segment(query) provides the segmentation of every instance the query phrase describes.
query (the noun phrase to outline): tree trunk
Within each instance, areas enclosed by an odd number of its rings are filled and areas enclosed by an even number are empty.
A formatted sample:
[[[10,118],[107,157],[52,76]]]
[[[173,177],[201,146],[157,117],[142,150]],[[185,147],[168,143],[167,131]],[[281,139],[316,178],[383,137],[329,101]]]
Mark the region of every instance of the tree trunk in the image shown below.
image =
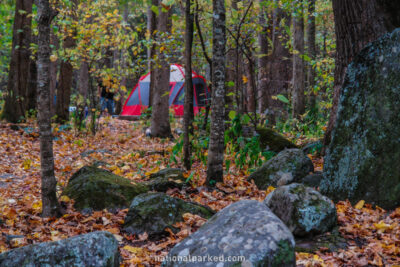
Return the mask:
[[[275,0],[276,4],[273,14],[273,29],[272,42],[273,46],[270,59],[270,79],[267,92],[266,91],[268,102],[268,111],[266,112],[271,124],[275,124],[277,117],[284,116],[285,104],[280,101],[273,98],[273,96],[280,94],[287,95],[290,87],[290,83],[292,75],[292,62],[290,52],[287,46],[289,39],[288,33],[286,32],[286,28],[290,28],[290,15],[279,7],[279,1]]]
[[[28,101],[29,81],[28,83],[30,60],[30,49],[31,36],[32,6],[33,0],[16,0],[15,14],[13,28],[13,33],[11,57],[8,79],[7,89],[7,93],[5,97],[5,103],[2,118],[14,123],[19,121],[25,117],[25,112],[27,111]]]
[[[50,66],[50,104],[51,116],[53,117],[55,114],[56,106],[54,102],[54,98],[56,94],[57,78],[59,60],[54,60],[56,61],[51,61]],[[55,49],[59,49],[57,35],[56,37],[54,33],[51,33],[51,38],[50,36],[51,44],[57,48]]]
[[[314,67],[312,63],[316,60],[316,37],[315,12],[315,0],[308,0],[308,12],[307,35],[307,52],[308,56],[312,62],[309,62],[308,67],[308,71],[307,76],[308,86],[310,94],[309,100],[309,104],[312,110],[314,110],[316,106],[316,94],[314,93],[315,79],[315,72]]]
[[[360,0],[356,1],[350,0],[332,0],[335,24],[336,42],[336,59],[334,79],[334,91],[332,108],[324,139],[324,145],[327,146],[331,140],[331,133],[335,124],[339,99],[340,92],[347,66],[351,61],[355,55],[357,55],[364,46],[370,42],[375,40],[385,33],[391,31],[395,28],[400,26],[398,13],[397,12],[400,8],[400,2],[388,0]]]
[[[70,102],[71,90],[73,75],[73,67],[68,58],[60,63],[60,78],[59,85],[57,89],[56,106],[56,110],[57,120],[60,124],[69,121],[69,110]],[[67,35],[63,41],[63,49],[72,49],[75,45],[75,41],[74,36],[67,32],[65,33]],[[72,7],[76,6],[77,2],[78,1],[74,0]]]
[[[172,136],[169,118],[169,95],[170,87],[169,83],[170,73],[170,65],[165,54],[166,50],[160,52],[160,49],[157,49],[157,57],[158,63],[151,75],[155,79],[153,95],[152,98],[153,100],[151,124],[151,136],[156,137],[166,138]],[[166,6],[163,7],[160,2],[159,9],[158,23],[157,27],[158,33],[168,33],[171,29],[171,8]]]
[[[298,6],[296,7],[297,13],[293,17],[293,51],[294,49],[293,58],[293,71],[292,104],[293,108],[292,113],[293,118],[299,118],[305,111],[305,97],[304,93],[305,85],[304,80],[305,76],[304,71],[304,62],[303,58],[304,52],[304,26],[302,0],[297,1]]]
[[[258,36],[258,42],[260,50],[259,49],[258,66],[258,94],[257,96],[259,100],[259,105],[258,110],[263,113],[268,106],[268,101],[267,94],[269,79],[269,59],[268,55],[269,51],[268,30],[268,21],[267,23],[268,17],[267,8],[264,6],[265,0],[259,0],[260,5],[259,24],[261,25],[262,29]]]
[[[212,79],[213,83],[211,111],[211,116],[210,137],[208,153],[207,170],[207,184],[212,185],[216,182],[223,182],[223,171],[224,149],[224,135],[225,127],[224,123],[225,107],[225,54],[226,40],[225,17],[225,4],[224,0],[213,0],[213,42]]]
[[[192,46],[193,42],[194,20],[193,12],[191,12],[191,0],[186,0],[185,13],[185,22],[186,26],[185,35],[185,88],[184,111],[184,165],[187,170],[191,170],[191,144],[190,135],[193,134],[193,120],[194,116],[193,111],[193,92],[192,69]]]
[[[151,0],[150,4],[147,11],[147,29],[149,33],[149,39],[151,40],[151,44],[148,48],[147,54],[148,64],[148,71],[153,71],[154,67],[154,65],[153,58],[156,52],[156,45],[153,41],[155,37],[155,33],[154,33],[157,28],[157,15],[151,10],[152,6],[158,7],[159,3],[158,4],[158,0]],[[149,107],[153,106],[152,105],[152,103],[154,88],[155,81],[154,79],[154,75],[150,75],[149,99]]]
[[[54,173],[53,139],[52,135],[51,126],[50,101],[50,90],[49,86],[50,80],[49,74],[50,58],[50,25],[54,15],[50,7],[49,0],[39,0],[38,3],[38,64],[38,122],[40,134],[40,144],[41,166],[42,184],[41,188],[42,192],[42,215],[45,217],[61,216],[62,212],[56,196],[56,181]]]
[[[88,64],[86,61],[82,61],[81,64],[79,71],[78,82],[78,91],[85,101],[86,103],[87,96],[88,98],[89,86],[89,69]]]

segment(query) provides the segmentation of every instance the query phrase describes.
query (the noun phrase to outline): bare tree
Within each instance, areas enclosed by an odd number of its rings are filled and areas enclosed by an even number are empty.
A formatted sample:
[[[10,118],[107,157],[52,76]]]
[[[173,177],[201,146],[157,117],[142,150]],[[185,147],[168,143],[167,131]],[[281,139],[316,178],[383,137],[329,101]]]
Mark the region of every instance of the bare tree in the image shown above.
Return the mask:
[[[50,59],[50,24],[55,15],[54,11],[50,7],[49,0],[38,0],[38,60],[37,64],[38,70],[38,122],[40,134],[40,145],[41,165],[42,187],[41,185],[42,197],[42,215],[45,217],[60,216],[62,213],[56,194],[56,181],[54,171],[53,138],[51,128],[50,99],[50,79],[49,75]]]
[[[225,107],[225,65],[226,61],[225,54],[226,40],[225,17],[225,4],[224,0],[213,0],[213,42],[212,79],[213,83],[212,90],[211,118],[210,137],[208,153],[207,170],[207,184],[212,186],[213,182],[223,182],[224,139],[224,135],[225,127],[224,123]]]

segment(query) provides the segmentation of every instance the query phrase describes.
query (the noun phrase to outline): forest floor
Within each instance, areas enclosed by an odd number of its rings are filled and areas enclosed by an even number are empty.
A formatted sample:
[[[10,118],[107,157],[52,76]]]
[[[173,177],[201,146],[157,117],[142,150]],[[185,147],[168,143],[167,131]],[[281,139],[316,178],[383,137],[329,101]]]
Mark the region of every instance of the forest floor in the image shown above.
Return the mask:
[[[120,244],[120,250],[123,260],[122,266],[146,266],[161,265],[156,256],[165,256],[175,244],[198,229],[206,221],[200,217],[188,215],[184,217],[184,222],[177,224],[181,231],[176,234],[172,233],[161,240],[156,242],[148,240],[146,233],[139,236],[125,234],[121,229],[127,209],[112,213],[105,210],[84,215],[78,212],[72,207],[72,201],[65,197],[59,198],[66,210],[64,217],[45,219],[41,218],[39,135],[34,123],[27,123],[24,130],[12,130],[9,124],[0,123],[0,216],[1,221],[0,252],[34,243],[60,240],[72,236],[99,230],[112,232]],[[70,176],[81,167],[101,161],[105,168],[117,174],[136,181],[142,180],[144,176],[158,171],[168,165],[173,142],[146,138],[141,124],[106,118],[101,121],[101,128],[96,135],[75,135],[73,130],[54,129],[55,138],[54,147],[56,177],[58,182],[58,193],[61,193]],[[386,211],[378,207],[374,208],[360,201],[355,207],[345,200],[337,204],[339,231],[347,239],[348,249],[330,253],[324,246],[314,253],[296,253],[297,266],[400,266],[400,207],[393,211]],[[169,190],[168,194],[207,205],[216,211],[236,201],[243,199],[253,199],[262,201],[269,192],[257,190],[255,186],[245,181],[248,169],[237,170],[235,166],[231,166],[230,173],[225,176],[225,185],[218,185],[219,190],[211,192],[200,190]],[[205,169],[203,164],[195,163],[193,167],[193,187],[199,187],[205,180]],[[322,170],[322,158],[313,158],[316,170]]]

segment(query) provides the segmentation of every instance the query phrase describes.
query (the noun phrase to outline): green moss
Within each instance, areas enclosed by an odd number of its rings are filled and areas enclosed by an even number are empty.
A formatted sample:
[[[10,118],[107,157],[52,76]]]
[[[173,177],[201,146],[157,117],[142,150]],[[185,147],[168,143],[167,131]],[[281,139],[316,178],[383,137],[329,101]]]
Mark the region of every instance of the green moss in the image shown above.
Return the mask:
[[[294,249],[288,240],[281,240],[277,245],[278,247],[277,252],[274,256],[273,260],[270,266],[275,267],[277,267],[289,265],[293,263],[294,265],[295,261],[295,253]]]

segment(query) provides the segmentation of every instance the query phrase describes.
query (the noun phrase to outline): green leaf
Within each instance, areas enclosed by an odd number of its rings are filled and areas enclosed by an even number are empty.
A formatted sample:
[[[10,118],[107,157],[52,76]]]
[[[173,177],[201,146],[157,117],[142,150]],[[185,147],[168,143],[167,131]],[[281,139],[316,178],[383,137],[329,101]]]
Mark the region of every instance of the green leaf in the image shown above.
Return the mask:
[[[277,94],[277,99],[284,103],[288,104],[289,102],[289,100],[283,95],[279,94],[278,96]]]
[[[159,10],[157,6],[153,5],[152,4],[151,9],[153,12],[154,13],[158,16],[159,14]]]
[[[236,111],[232,110],[231,110],[228,115],[228,116],[232,121],[236,116]]]

